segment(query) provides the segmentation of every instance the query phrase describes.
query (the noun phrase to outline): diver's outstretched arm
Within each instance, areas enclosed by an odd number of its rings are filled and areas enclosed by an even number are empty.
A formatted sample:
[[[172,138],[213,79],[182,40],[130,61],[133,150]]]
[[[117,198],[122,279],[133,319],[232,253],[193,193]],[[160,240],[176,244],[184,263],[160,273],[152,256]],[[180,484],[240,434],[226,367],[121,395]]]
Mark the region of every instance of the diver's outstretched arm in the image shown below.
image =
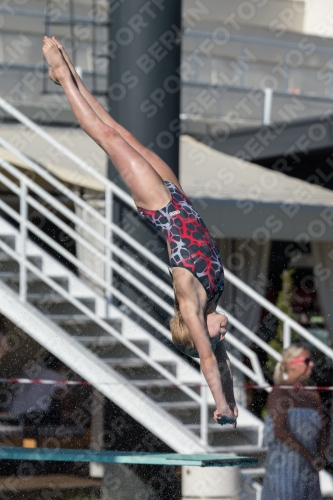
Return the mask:
[[[230,420],[235,424],[235,419],[237,416],[234,412],[234,408],[231,407],[226,397],[225,389],[223,385],[224,382],[220,374],[217,358],[211,347],[209,336],[204,318],[203,308],[191,300],[182,300],[180,296],[179,305],[182,317],[187,327],[190,331],[200,358],[200,363],[201,369],[213,396],[216,406],[216,410],[214,414],[215,420],[219,423],[228,423],[223,421],[223,416]]]
[[[216,357],[220,374],[222,385],[223,391],[229,406],[233,411],[236,419],[238,416],[238,410],[235,399],[234,395],[233,384],[233,380],[230,362],[226,349],[225,340],[221,340],[216,346],[214,353]]]

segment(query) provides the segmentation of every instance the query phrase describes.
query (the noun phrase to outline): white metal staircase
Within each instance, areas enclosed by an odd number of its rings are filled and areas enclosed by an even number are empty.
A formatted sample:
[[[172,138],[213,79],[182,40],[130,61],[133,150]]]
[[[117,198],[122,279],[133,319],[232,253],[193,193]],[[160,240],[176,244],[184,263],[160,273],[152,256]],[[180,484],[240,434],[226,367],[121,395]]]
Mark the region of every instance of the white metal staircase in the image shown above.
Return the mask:
[[[44,181],[39,184],[0,156],[0,184],[11,194],[0,200],[0,311],[42,345],[176,451],[184,453],[224,451],[255,454],[262,451],[262,422],[242,407],[236,432],[229,426],[220,427],[213,421],[213,399],[204,382],[199,370],[191,366],[173,350],[168,347],[170,332],[151,312],[140,307],[113,284],[111,274],[115,273],[138,290],[160,309],[171,315],[174,310],[166,298],[172,299],[173,291],[167,279],[168,270],[166,265],[110,220],[113,195],[134,209],[132,199],[111,182],[95,171],[1,98],[0,107],[34,133],[40,136],[87,173],[105,186],[106,218],[41,166],[0,137],[0,146],[23,163]],[[104,262],[105,276],[101,277],[43,231],[29,219],[33,209],[58,227],[76,242]],[[284,345],[290,345],[291,328],[332,360],[333,351],[290,318],[226,270],[226,279],[239,288],[284,322]],[[249,358],[252,369],[246,366],[236,357],[230,354],[231,363],[257,384],[264,385],[265,381],[256,353],[230,334],[227,338],[228,344]],[[238,320],[228,313],[229,322],[240,332],[279,361],[280,355]],[[73,273],[32,240],[31,235],[35,236],[76,267],[81,275]],[[67,206],[69,202],[79,207],[104,226],[104,235],[96,231],[94,224],[88,225]],[[142,257],[166,279],[158,277],[117,244],[118,239],[124,242],[138,255]],[[97,292],[90,284],[95,283],[102,292]],[[73,222],[75,227],[64,222],[64,217]],[[150,331],[143,327],[149,325]]]

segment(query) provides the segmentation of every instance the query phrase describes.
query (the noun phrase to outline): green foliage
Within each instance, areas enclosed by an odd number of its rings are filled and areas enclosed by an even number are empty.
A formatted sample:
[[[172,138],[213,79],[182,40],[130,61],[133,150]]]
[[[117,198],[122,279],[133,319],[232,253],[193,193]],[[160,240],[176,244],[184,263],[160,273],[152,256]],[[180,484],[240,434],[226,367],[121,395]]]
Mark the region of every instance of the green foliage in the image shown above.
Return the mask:
[[[294,286],[293,275],[295,271],[294,269],[286,269],[281,273],[282,286],[277,298],[276,306],[283,312],[290,317],[294,319],[294,316],[291,304],[292,295],[292,291]],[[269,343],[270,346],[278,352],[282,354],[283,348],[283,321],[279,320],[276,331],[276,335]],[[273,373],[276,362],[276,360],[270,356],[268,358],[267,365],[271,372]],[[294,335],[292,331],[292,341],[296,340],[293,337]]]

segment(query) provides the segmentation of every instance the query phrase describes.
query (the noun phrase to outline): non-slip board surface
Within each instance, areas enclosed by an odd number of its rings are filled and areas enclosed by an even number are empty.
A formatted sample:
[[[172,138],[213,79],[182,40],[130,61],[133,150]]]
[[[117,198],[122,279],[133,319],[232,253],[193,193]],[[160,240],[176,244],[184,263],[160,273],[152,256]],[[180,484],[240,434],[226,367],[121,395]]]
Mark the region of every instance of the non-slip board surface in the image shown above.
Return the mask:
[[[225,466],[252,465],[257,463],[257,459],[249,457],[229,456],[222,455],[186,454],[169,454],[153,453],[131,452],[80,450],[41,448],[34,448],[36,449],[13,447],[0,447],[0,459],[15,460],[61,461],[82,462],[97,462],[112,463],[135,464],[166,465],[173,466],[190,465],[203,467],[212,466],[216,466],[221,467]]]

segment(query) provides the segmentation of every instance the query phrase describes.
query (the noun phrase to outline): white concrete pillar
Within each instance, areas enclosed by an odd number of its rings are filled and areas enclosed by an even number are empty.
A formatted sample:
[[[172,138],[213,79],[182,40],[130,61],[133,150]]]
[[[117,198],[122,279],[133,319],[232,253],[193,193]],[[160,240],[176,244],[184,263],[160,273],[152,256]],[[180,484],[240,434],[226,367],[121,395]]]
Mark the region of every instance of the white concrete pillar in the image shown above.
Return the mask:
[[[238,500],[239,480],[239,472],[238,467],[206,467],[184,466],[182,468],[182,500]]]
[[[145,483],[136,473],[134,468],[124,464],[105,464],[105,475],[102,484],[102,500],[160,500],[158,495],[149,484]]]
[[[104,402],[105,398],[97,389],[93,388],[92,391],[91,414],[91,437],[90,448],[93,450],[102,450],[104,446]],[[97,478],[104,478],[104,463],[90,462],[89,467],[89,473],[90,477]]]

